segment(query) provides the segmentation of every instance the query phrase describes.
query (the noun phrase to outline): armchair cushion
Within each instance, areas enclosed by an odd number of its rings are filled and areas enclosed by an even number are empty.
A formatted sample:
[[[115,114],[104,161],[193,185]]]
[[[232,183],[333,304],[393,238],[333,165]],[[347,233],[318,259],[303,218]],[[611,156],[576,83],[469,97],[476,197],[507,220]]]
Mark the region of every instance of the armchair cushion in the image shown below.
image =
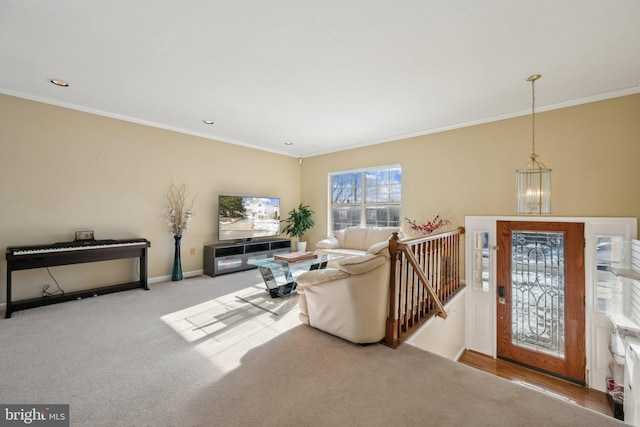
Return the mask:
[[[301,275],[302,279],[298,278],[298,286],[313,286],[332,281],[342,279],[349,277],[349,273],[336,269],[331,268],[322,269],[314,270],[306,272]]]
[[[360,256],[355,256],[344,258],[338,260],[338,269],[351,275],[357,275],[365,273],[380,266],[385,263],[386,259],[385,255],[377,255],[368,254]]]

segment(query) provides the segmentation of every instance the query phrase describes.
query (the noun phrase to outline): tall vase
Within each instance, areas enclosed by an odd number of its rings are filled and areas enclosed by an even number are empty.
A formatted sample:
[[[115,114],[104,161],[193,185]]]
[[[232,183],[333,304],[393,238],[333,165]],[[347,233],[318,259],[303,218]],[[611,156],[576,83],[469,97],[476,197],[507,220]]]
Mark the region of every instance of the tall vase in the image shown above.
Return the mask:
[[[174,261],[171,279],[173,281],[179,281],[183,279],[180,250],[181,248],[181,236],[174,236],[175,242],[175,246]]]

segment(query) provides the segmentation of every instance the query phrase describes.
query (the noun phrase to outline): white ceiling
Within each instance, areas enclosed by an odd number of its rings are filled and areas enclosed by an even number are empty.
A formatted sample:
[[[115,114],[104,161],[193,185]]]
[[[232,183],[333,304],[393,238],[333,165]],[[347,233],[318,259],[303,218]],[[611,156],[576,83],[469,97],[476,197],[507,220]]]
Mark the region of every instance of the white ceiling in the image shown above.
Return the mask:
[[[187,0],[1,0],[0,5],[0,93],[44,102],[297,157],[304,157],[531,113],[531,86],[524,78],[537,72],[544,75],[536,84],[536,111],[640,92],[640,0],[322,0]],[[61,78],[71,85],[67,88],[55,87],[48,80]],[[202,119],[214,119],[215,125],[205,125]]]

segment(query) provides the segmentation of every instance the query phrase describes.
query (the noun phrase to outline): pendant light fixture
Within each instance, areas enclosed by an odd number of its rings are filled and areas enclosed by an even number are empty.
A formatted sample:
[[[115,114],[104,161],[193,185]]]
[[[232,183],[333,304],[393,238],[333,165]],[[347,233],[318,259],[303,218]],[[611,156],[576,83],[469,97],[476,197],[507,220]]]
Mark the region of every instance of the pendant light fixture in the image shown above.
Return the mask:
[[[517,182],[517,215],[548,215],[551,213],[550,206],[550,192],[551,170],[538,160],[538,155],[535,150],[535,83],[542,75],[536,74],[527,78],[526,81],[531,82],[532,92],[532,151],[530,155],[530,161],[516,172]]]

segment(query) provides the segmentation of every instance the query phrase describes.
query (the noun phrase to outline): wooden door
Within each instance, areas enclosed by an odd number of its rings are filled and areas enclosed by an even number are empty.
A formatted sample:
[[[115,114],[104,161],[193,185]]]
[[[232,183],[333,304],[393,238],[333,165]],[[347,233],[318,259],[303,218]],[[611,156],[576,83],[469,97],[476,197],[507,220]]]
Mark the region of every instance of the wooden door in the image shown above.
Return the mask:
[[[498,357],[528,366],[583,384],[585,383],[586,360],[585,353],[585,302],[584,223],[512,221],[497,221],[497,228],[497,353]]]

